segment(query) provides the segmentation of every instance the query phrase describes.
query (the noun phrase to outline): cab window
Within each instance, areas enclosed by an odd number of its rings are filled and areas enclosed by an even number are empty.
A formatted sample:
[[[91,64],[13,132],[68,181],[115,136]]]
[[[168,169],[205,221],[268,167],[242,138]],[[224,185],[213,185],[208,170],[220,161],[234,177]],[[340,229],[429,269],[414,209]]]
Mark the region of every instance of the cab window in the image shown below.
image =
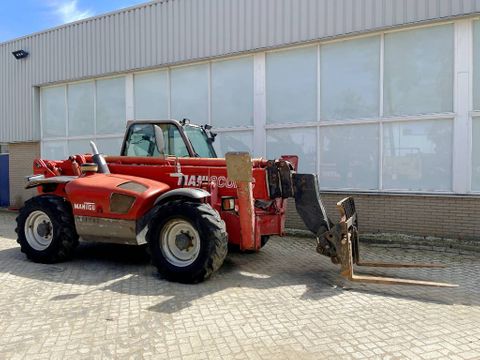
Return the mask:
[[[206,158],[217,158],[216,154],[211,142],[208,138],[204,130],[200,126],[185,125],[184,128],[185,132],[191,143],[195,152],[199,157]]]
[[[122,155],[142,157],[161,157],[166,156],[189,157],[189,152],[177,127],[172,124],[134,124],[129,129],[124,150]]]

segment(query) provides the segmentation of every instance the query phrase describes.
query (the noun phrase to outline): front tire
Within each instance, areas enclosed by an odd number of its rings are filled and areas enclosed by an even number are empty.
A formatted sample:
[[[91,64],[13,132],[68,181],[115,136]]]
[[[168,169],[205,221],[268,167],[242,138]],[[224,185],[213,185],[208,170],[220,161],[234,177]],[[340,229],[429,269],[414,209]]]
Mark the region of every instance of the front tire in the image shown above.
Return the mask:
[[[17,226],[15,230],[17,234],[17,241],[21,247],[21,251],[26,254],[27,258],[35,262],[50,264],[68,260],[73,254],[74,250],[78,244],[78,234],[76,233],[72,211],[70,204],[64,199],[60,197],[51,195],[41,195],[28,200],[20,211],[18,217],[16,218]]]
[[[169,202],[160,206],[155,216],[150,223],[147,237],[153,262],[162,276],[168,280],[184,283],[197,283],[208,279],[222,264],[227,254],[228,238],[224,221],[220,217],[217,211],[207,204],[183,201],[178,200]]]

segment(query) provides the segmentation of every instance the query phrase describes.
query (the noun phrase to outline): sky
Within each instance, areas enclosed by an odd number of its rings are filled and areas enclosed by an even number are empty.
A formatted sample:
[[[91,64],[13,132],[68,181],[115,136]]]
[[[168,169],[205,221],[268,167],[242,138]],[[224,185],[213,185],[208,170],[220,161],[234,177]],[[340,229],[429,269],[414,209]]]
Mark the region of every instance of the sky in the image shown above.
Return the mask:
[[[0,43],[16,38],[71,22],[141,3],[147,2],[147,0],[0,0]]]

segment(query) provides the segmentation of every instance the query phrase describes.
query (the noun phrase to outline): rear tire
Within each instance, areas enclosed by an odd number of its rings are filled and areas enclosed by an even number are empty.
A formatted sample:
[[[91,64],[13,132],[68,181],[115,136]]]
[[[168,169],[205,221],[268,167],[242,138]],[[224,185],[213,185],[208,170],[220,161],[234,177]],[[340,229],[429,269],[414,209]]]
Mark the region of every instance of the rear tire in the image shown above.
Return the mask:
[[[219,213],[207,204],[177,200],[169,202],[159,207],[155,217],[151,220],[147,236],[153,264],[157,267],[160,274],[167,280],[184,283],[197,283],[207,279],[220,268],[227,254],[228,238],[224,221],[220,217]]]
[[[31,261],[49,264],[64,261],[71,258],[78,243],[78,234],[76,233],[71,205],[64,199],[60,197],[51,195],[41,195],[28,200],[20,211],[18,217],[16,218],[17,226],[15,230],[18,236],[17,241],[21,245],[21,250]]]

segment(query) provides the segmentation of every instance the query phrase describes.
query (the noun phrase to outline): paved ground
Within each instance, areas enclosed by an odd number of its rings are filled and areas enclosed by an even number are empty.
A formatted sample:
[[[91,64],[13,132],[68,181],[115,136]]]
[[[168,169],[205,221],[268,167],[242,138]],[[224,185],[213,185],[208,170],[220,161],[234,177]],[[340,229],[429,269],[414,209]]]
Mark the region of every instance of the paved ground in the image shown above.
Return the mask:
[[[460,288],[448,289],[348,284],[339,278],[337,269],[327,259],[315,253],[313,244],[306,238],[274,238],[261,253],[252,255],[230,254],[220,273],[206,283],[192,286],[169,283],[158,278],[141,250],[116,246],[81,245],[73,262],[47,266],[27,261],[16,244],[13,230],[14,216],[0,212],[0,359],[32,358],[45,359],[105,358],[132,359],[150,358],[161,359],[306,359],[339,358],[392,359],[417,358],[480,359],[480,260],[477,255],[460,255],[432,252],[401,252],[397,249],[388,252],[380,248],[366,247],[369,258],[374,251],[381,259],[439,261],[450,264],[448,269],[423,271],[401,270],[398,275],[460,283]],[[391,270],[382,273],[392,274]]]

